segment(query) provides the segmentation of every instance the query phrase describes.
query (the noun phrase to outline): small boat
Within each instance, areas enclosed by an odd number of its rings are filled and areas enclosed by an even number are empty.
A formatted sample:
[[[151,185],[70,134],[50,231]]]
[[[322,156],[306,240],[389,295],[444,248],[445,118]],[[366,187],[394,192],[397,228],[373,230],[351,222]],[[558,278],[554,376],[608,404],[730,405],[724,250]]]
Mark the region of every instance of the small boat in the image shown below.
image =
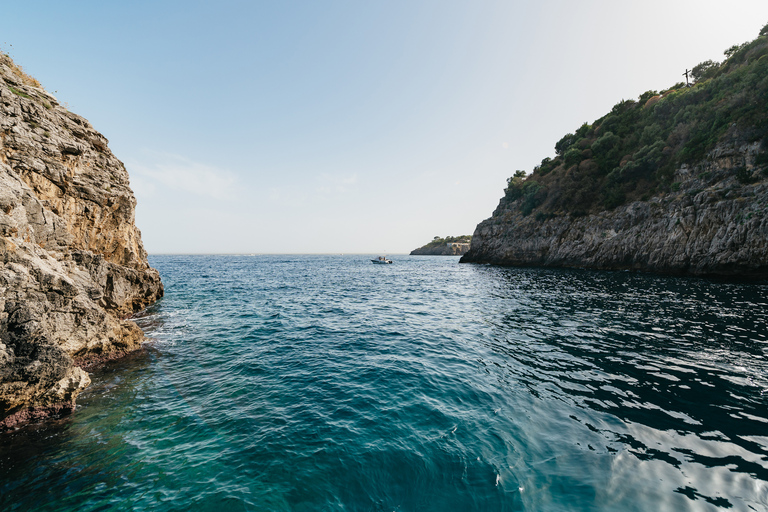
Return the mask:
[[[387,259],[386,256],[380,256],[376,259],[371,259],[372,263],[377,264],[393,264],[392,260]]]

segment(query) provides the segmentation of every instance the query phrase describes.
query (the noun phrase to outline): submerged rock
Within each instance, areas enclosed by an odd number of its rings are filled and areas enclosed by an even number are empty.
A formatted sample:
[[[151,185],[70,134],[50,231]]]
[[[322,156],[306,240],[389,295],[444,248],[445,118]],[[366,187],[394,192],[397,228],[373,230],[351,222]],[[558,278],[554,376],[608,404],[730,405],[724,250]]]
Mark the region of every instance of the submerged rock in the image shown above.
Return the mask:
[[[87,120],[65,109],[35,81],[23,73],[7,56],[0,54],[0,429],[47,415],[71,411],[78,394],[91,382],[83,366],[123,355],[140,347],[144,335],[137,325],[127,318],[161,298],[164,290],[158,272],[150,267],[134,219],[135,201],[124,165],[108,150],[106,138],[95,130]]]

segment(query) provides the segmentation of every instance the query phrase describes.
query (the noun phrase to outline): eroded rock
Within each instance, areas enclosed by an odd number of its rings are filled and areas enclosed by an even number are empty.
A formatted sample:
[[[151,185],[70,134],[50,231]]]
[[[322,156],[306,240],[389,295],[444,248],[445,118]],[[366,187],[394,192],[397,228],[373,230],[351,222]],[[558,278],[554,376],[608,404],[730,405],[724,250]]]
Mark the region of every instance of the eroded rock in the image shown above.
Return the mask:
[[[94,130],[88,121],[62,108],[54,97],[32,83],[6,56],[0,54],[0,430],[28,421],[71,411],[77,396],[91,381],[81,366],[121,356],[140,347],[144,333],[128,318],[163,296],[163,288],[158,272],[150,267],[134,219],[135,201],[124,165],[109,151],[106,138]]]
[[[473,236],[470,250],[460,261],[522,266],[581,267],[599,269],[628,269],[671,274],[745,276],[768,277],[768,175],[756,163],[761,143],[747,143],[737,140],[717,145],[703,161],[693,166],[683,165],[674,173],[677,190],[594,214],[577,217],[565,213],[540,220],[534,215],[522,216],[518,201],[508,202],[503,199],[491,217],[478,225]],[[737,175],[746,171],[747,183]]]

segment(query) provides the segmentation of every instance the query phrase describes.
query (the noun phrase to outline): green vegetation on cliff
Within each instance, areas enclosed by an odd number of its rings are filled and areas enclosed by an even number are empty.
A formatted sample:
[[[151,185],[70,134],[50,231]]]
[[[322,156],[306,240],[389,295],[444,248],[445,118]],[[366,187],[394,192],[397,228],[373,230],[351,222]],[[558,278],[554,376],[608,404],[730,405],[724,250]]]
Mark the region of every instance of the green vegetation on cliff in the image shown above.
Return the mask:
[[[462,235],[460,236],[448,236],[444,238],[437,236],[434,237],[433,240],[421,248],[427,248],[440,247],[444,246],[448,243],[470,243],[472,236],[470,235]]]
[[[534,212],[538,221],[565,214],[579,216],[614,208],[628,201],[646,200],[655,194],[677,190],[673,179],[675,168],[703,160],[719,141],[736,139],[745,143],[761,141],[762,152],[755,170],[736,169],[737,177],[742,183],[754,182],[768,175],[768,46],[768,24],[756,40],[727,49],[724,62],[704,61],[690,71],[693,84],[679,83],[663,91],[646,91],[637,99],[618,102],[609,113],[590,124],[586,123],[562,138],[555,145],[556,157],[544,159],[528,177],[522,170],[509,179],[503,202],[519,201],[519,210],[526,216]]]
[[[460,255],[465,253],[468,248],[459,246],[455,247],[449,247],[448,244],[471,244],[472,235],[462,235],[460,236],[449,236],[442,238],[436,235],[431,242],[419,248],[412,251],[410,255]]]

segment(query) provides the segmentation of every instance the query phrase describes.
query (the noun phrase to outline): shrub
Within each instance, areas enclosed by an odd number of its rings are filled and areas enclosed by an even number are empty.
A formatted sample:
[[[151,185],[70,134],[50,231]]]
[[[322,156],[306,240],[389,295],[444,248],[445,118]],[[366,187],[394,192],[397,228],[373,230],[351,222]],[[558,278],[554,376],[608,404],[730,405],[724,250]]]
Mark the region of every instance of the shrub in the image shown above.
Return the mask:
[[[644,104],[643,107],[645,108],[649,108],[656,104],[661,99],[661,95],[655,95],[647,100]]]
[[[626,201],[626,197],[622,190],[617,186],[609,186],[603,190],[603,205],[608,209],[612,209],[617,207],[621,205]]]
[[[624,112],[629,108],[635,105],[635,102],[632,100],[622,100],[613,106],[611,113],[614,114],[620,114]]]
[[[654,142],[661,139],[662,129],[658,124],[654,123],[648,125],[643,128],[642,133],[640,137],[640,144],[646,145]]]
[[[554,169],[557,165],[556,161],[548,157],[542,160],[540,166],[538,166],[538,170],[541,176],[545,175]]]
[[[573,134],[568,133],[555,144],[555,151],[558,156],[562,156],[569,147],[576,142],[577,136]]]
[[[660,91],[660,93],[662,96],[672,92],[674,92],[685,87],[687,85],[686,84],[682,82],[678,82],[671,87],[667,89]]]
[[[665,143],[660,140],[651,145],[647,145],[638,150],[633,156],[633,163],[636,167],[634,173],[633,173],[635,177],[643,176],[651,173],[656,170],[664,158],[663,151]]]
[[[638,100],[640,104],[644,104],[651,98],[658,95],[659,94],[657,91],[649,90],[640,95]]]
[[[522,192],[523,200],[521,206],[521,211],[524,217],[528,215],[540,204],[546,196],[546,192],[542,186],[537,181],[528,181],[523,185]]]
[[[706,61],[702,62],[692,68],[691,73],[694,82],[698,82],[705,79],[712,78],[715,74],[719,68],[719,63],[715,62],[711,60]]]
[[[513,176],[507,179],[507,188],[519,188],[521,187],[526,176],[526,172],[522,170],[516,170]]]
[[[612,132],[609,131],[597,139],[591,146],[593,157],[601,170],[608,171],[606,170],[613,167],[618,163],[619,153],[619,148],[620,138]]]
[[[585,122],[579,128],[575,133],[576,137],[578,138],[582,138],[587,137],[592,130],[592,126]]]
[[[746,47],[748,43],[744,43],[740,45],[734,45],[724,51],[724,55],[728,58],[729,58],[736,53]]]
[[[582,151],[576,147],[570,149],[565,153],[564,158],[564,162],[567,168],[579,164],[582,158]]]
[[[526,177],[526,172],[522,170],[517,170],[512,177],[507,179],[507,187],[505,190],[506,197],[511,200],[518,199],[522,194],[522,189],[525,177]]]

